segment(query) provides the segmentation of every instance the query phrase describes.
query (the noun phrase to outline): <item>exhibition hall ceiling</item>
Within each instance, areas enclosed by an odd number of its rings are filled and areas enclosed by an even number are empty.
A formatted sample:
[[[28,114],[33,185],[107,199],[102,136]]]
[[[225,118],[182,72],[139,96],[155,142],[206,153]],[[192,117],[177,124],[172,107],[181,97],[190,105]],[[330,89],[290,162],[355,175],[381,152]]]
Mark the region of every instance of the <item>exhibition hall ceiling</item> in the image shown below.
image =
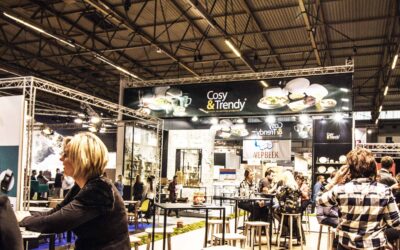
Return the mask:
[[[121,77],[129,76],[133,81],[201,76],[284,70],[325,66],[343,65],[348,57],[352,57],[355,65],[353,80],[353,111],[377,111],[383,102],[383,110],[400,109],[398,81],[399,68],[390,69],[395,54],[399,52],[399,17],[397,0],[282,0],[276,1],[254,0],[59,0],[2,0],[0,4],[0,77],[8,77],[33,75],[118,103],[119,84]],[[385,96],[384,90],[387,83],[390,88]]]

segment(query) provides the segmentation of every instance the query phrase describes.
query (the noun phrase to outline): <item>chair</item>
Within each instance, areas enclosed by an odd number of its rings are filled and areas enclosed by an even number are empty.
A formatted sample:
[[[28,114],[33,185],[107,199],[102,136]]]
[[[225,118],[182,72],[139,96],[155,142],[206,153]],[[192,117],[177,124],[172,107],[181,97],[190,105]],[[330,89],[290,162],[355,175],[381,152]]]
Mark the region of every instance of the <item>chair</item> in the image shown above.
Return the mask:
[[[138,210],[138,214],[140,218],[142,223],[143,223],[143,214],[145,214],[150,208],[150,201],[149,199],[145,199],[141,204]],[[147,225],[148,223],[149,225],[148,218],[145,217]]]
[[[168,250],[172,250],[171,239],[171,235],[174,231],[173,228],[169,227],[166,228],[166,232],[167,240]],[[148,237],[147,238],[147,245],[146,250],[149,250],[151,246],[152,238],[152,228],[148,228],[144,231],[146,232]],[[163,228],[155,228],[154,234],[163,234]]]
[[[213,246],[201,249],[204,250],[238,250],[242,248],[233,247],[233,246],[224,245],[222,246]]]
[[[208,220],[208,231],[210,234],[212,239],[212,235],[215,233],[222,233],[222,227],[223,221],[222,219],[219,219],[215,220]],[[226,219],[225,222],[225,232],[229,233],[230,231],[230,223],[228,219]],[[205,246],[208,242],[208,234],[204,244]]]
[[[225,241],[227,241],[229,246],[230,245],[236,246],[237,241],[241,242],[240,243],[241,249],[242,247],[243,249],[246,238],[247,237],[243,235],[238,233],[226,233],[225,236]],[[222,242],[223,234],[221,233],[217,233],[212,236],[213,238],[213,245],[216,245],[216,242],[219,241],[219,245],[225,245],[225,242]]]
[[[300,240],[301,250],[303,250],[303,238],[302,233],[301,214],[299,213],[292,214],[288,213],[282,213],[281,215],[281,219],[279,233],[278,232],[276,243],[279,248],[280,239],[281,233],[282,235],[282,230],[284,222],[284,218],[287,217],[289,222],[289,250],[293,249],[292,248],[292,244],[293,224],[293,219],[294,219],[298,222],[296,223],[299,229]]]
[[[256,240],[256,236],[258,236],[259,240],[258,239],[259,250],[261,250],[261,240],[263,226],[264,228],[267,240],[267,247],[269,250],[269,223],[261,221],[249,221],[245,223],[245,227],[244,234],[248,239],[247,234],[247,233],[250,229],[250,245],[252,248],[254,250],[254,244]]]
[[[133,242],[134,246],[134,249],[137,250],[138,250],[139,244],[141,241],[141,239],[136,237],[132,235],[129,236],[130,241],[131,245]]]
[[[49,188],[48,184],[39,184],[39,181],[35,180],[31,180],[31,192],[36,193],[45,193],[49,192]]]
[[[335,229],[330,226],[325,225],[321,224],[320,223],[320,228],[318,238],[317,249],[319,250],[320,248],[321,239],[322,235],[323,228],[324,226],[327,227],[328,232],[327,247],[326,249],[328,250],[332,250],[333,241],[335,236]]]

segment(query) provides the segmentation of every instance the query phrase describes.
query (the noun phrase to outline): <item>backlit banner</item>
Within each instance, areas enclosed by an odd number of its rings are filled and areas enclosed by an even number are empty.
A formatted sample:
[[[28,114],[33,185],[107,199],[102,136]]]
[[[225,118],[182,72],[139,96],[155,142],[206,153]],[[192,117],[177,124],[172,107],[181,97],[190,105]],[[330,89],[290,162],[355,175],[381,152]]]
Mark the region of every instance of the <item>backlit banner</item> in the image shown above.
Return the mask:
[[[291,160],[291,140],[243,140],[243,160],[246,161],[253,159],[254,160]]]
[[[124,105],[148,114],[163,118],[174,117],[209,116],[256,115],[291,113],[350,111],[352,110],[351,102],[352,74],[339,74],[312,76],[293,78],[282,78],[265,80],[268,85],[263,84],[258,80],[217,83],[195,84],[171,86],[136,88],[128,88],[124,90]]]

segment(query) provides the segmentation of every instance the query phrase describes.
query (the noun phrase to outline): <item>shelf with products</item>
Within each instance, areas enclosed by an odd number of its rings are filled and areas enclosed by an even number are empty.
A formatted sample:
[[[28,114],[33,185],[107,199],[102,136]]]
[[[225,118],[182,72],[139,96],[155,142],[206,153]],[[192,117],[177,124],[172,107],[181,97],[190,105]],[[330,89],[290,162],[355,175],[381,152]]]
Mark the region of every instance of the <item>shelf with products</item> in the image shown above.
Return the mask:
[[[201,163],[202,155],[202,149],[176,149],[176,173],[180,175],[179,181],[183,186],[188,187],[196,187],[200,186],[201,181],[202,167]]]

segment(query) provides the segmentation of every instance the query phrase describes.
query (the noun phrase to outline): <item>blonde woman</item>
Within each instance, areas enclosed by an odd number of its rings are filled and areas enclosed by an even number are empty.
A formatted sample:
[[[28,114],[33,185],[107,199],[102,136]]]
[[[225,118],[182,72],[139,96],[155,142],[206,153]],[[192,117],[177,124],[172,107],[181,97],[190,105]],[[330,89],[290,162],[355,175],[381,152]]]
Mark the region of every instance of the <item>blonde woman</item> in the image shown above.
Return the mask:
[[[20,222],[20,226],[25,227],[29,230],[47,233],[59,233],[71,230],[78,236],[75,245],[75,250],[98,250],[105,249],[109,250],[116,249],[120,250],[130,249],[129,241],[127,217],[123,201],[118,191],[110,181],[102,176],[108,159],[108,152],[106,147],[102,141],[95,135],[91,133],[80,133],[71,138],[67,138],[64,142],[64,150],[60,159],[63,163],[65,175],[74,177],[76,183],[61,203],[57,207],[50,211],[45,213],[38,213],[24,219]]]

